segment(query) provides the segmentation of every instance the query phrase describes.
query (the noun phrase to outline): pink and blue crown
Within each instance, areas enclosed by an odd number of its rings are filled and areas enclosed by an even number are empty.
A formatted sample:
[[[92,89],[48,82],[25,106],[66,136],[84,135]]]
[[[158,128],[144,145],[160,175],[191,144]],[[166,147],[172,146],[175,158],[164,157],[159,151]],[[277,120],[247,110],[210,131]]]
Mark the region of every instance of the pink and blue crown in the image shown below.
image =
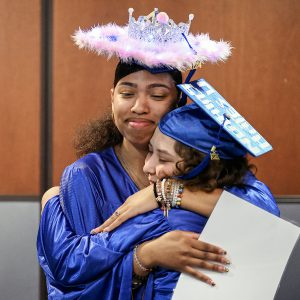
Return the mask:
[[[194,15],[190,14],[187,23],[182,23],[177,24],[163,12],[159,12],[157,8],[147,16],[141,16],[136,20],[133,16],[133,9],[129,8],[129,21],[127,26],[119,26],[115,24],[99,25],[92,28],[86,31],[80,29],[76,31],[73,37],[74,41],[80,47],[95,52],[99,55],[104,55],[110,58],[114,56],[118,57],[122,61],[128,63],[134,62],[149,68],[158,68],[163,67],[183,71],[195,69],[207,62],[213,62],[224,61],[231,55],[231,48],[229,42],[211,40],[208,34],[200,34],[192,35],[189,31]]]

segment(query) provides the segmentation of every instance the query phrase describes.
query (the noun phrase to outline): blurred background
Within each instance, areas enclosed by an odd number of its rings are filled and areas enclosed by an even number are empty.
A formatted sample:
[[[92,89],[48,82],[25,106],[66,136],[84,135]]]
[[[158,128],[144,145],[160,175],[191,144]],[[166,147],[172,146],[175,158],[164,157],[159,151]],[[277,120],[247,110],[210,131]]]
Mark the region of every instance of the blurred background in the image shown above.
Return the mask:
[[[99,117],[110,108],[110,93],[116,59],[109,60],[78,49],[73,44],[71,36],[78,27],[85,29],[97,24],[113,22],[124,26],[128,20],[128,7],[134,7],[134,17],[149,14],[156,6],[161,11],[166,11],[175,22],[187,21],[190,13],[195,15],[190,32],[209,33],[211,38],[216,40],[223,39],[232,43],[233,53],[228,62],[205,66],[195,74],[194,79],[203,77],[249,121],[272,145],[274,150],[260,158],[251,160],[258,168],[257,177],[266,183],[275,194],[284,218],[300,226],[300,138],[300,105],[299,101],[300,87],[300,54],[299,50],[300,32],[300,0],[166,0],[156,1],[102,0],[0,0],[0,105],[1,109],[0,128],[0,282],[0,300],[37,300],[46,299],[43,281],[36,259],[35,243],[40,213],[40,199],[45,189],[58,184],[63,169],[76,159],[72,145],[75,129],[88,120]]]

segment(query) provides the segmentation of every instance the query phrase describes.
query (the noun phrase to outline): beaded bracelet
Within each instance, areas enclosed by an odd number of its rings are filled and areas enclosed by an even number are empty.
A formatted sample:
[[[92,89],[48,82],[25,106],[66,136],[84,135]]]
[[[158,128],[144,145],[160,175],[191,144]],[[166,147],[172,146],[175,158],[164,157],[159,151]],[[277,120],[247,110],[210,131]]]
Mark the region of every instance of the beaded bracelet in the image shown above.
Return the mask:
[[[156,199],[156,200],[160,208],[162,209],[163,202],[161,189],[161,181],[159,180],[158,179],[156,183],[154,183],[155,187],[156,195],[155,193]]]
[[[184,186],[183,184],[179,182],[175,182],[174,187],[174,189],[172,201],[172,207],[179,208],[181,206],[181,202],[184,188]]]
[[[155,182],[153,185],[153,190],[155,198],[158,204],[159,208],[161,208],[162,204],[160,200],[159,202],[159,199],[157,191],[157,185]]]
[[[164,215],[168,218],[168,213],[171,208],[179,208],[181,204],[181,201],[184,188],[184,185],[180,182],[173,179],[164,179],[161,181],[159,180],[155,183],[153,188],[155,197],[158,204],[160,208],[164,211]]]
[[[152,270],[151,268],[147,268],[144,266],[143,265],[138,258],[137,253],[138,245],[136,245],[134,249],[133,255],[134,257],[134,259],[137,264],[137,265],[140,269],[141,270],[144,272],[151,272]]]
[[[162,186],[161,184],[162,189],[162,193],[163,203],[164,201],[163,206],[164,216],[167,217],[168,217],[169,210],[171,209],[171,199],[167,197],[165,188],[165,184],[167,180],[165,179],[162,180]]]

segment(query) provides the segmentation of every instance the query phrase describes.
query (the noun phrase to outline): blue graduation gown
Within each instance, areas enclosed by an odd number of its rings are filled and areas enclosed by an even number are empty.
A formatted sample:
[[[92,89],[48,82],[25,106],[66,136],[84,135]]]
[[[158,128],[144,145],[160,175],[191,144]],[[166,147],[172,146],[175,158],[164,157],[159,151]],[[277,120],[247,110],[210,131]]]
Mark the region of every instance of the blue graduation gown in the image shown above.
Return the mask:
[[[201,232],[208,218],[183,209],[172,209],[169,214],[169,219],[165,218],[159,209],[138,216],[127,221],[111,233],[102,233],[93,236],[89,234],[90,230],[102,224],[129,196],[139,190],[121,165],[114,152],[113,148],[109,148],[101,152],[88,154],[65,169],[61,179],[60,194],[47,202],[42,215],[37,240],[38,259],[46,275],[48,294],[49,299],[59,299],[110,300],[114,299],[127,300],[131,299],[132,263],[134,246],[148,240],[155,238],[174,229]],[[228,191],[278,216],[279,211],[272,195],[267,187],[255,178],[252,173],[248,173],[245,179],[246,185],[241,188],[235,187],[227,188]],[[171,299],[172,293],[178,279],[179,273],[159,268],[150,274],[146,288],[139,291],[137,298],[150,299]]]

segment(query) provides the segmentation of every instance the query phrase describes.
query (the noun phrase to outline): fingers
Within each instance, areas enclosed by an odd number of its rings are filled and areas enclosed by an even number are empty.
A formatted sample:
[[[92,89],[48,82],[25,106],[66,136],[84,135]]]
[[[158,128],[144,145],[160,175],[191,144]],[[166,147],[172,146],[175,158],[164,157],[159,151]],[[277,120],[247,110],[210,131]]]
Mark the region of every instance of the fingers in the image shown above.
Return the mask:
[[[109,232],[116,228],[126,221],[130,218],[132,217],[129,212],[130,211],[126,211],[124,212],[119,214],[119,216],[117,213],[117,216],[111,224],[104,226],[103,232]]]
[[[199,250],[208,252],[213,253],[224,255],[228,254],[227,253],[227,251],[218,246],[213,245],[199,240],[192,241],[192,245],[194,248]]]
[[[227,258],[223,255],[213,253],[204,251],[200,251],[196,249],[192,249],[190,255],[192,257],[203,260],[207,261],[211,261],[218,262],[224,264],[230,264],[230,262],[228,258]]]
[[[104,229],[109,226],[122,214],[121,210],[123,209],[121,207],[113,213],[103,224],[96,228],[92,229],[90,233],[92,234],[96,234],[102,232],[103,232]]]
[[[227,251],[218,246],[213,245],[200,240],[199,241],[200,234],[192,232],[186,231],[177,231],[177,233],[184,236],[184,237],[191,238],[191,244],[193,248],[203,251],[213,253],[224,255],[228,254],[227,253]]]
[[[212,271],[221,273],[225,273],[229,272],[229,269],[226,267],[222,265],[216,264],[211,262],[198,259],[194,258],[190,258],[188,262],[188,266],[196,267]]]
[[[100,226],[96,228],[91,231],[91,234],[96,234],[102,232],[109,232],[116,228],[129,219],[137,215],[137,212],[129,206],[127,205],[123,205],[115,211],[112,216],[108,219]]]
[[[214,286],[216,285],[214,281],[209,277],[201,272],[200,272],[193,268],[188,266],[183,271],[183,272],[188,274],[194,277],[195,278],[199,279],[199,280],[204,282],[212,286]]]
[[[182,272],[186,273],[212,286],[216,285],[214,281],[208,276],[194,268],[195,267],[201,268],[221,273],[226,273],[230,271],[227,267],[220,265],[211,263],[197,259],[190,259],[189,261],[189,265],[183,268]]]

